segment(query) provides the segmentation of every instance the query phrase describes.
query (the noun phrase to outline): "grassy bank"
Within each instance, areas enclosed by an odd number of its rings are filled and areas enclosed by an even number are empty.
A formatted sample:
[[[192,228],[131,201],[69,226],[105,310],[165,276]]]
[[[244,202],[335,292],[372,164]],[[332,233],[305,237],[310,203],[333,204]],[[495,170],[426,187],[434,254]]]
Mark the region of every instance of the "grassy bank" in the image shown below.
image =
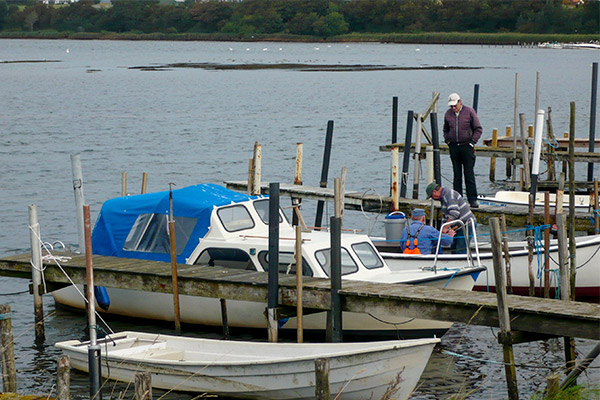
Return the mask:
[[[0,32],[0,38],[31,39],[62,39],[85,40],[155,40],[178,41],[270,41],[293,42],[373,42],[427,44],[469,44],[492,45],[513,45],[532,44],[546,42],[571,43],[597,41],[599,36],[591,34],[574,34],[570,35],[558,34],[487,33],[464,33],[458,32],[452,33],[438,32],[416,33],[356,33],[324,38],[285,34],[259,34],[248,36],[240,36],[222,33],[149,33],[131,32],[125,33],[103,32],[74,32],[40,31],[27,32],[17,31]]]

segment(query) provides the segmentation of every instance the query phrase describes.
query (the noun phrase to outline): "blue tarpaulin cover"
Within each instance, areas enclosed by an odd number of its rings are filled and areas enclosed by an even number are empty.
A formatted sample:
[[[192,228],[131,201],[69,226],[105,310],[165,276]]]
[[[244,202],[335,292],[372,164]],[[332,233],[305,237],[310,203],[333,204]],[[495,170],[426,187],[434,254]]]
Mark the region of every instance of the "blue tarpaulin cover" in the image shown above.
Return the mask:
[[[169,191],[121,197],[109,200],[103,204],[92,234],[92,250],[94,254],[127,258],[135,258],[169,262],[171,258],[169,252],[153,253],[155,252],[123,250],[124,244],[138,216],[146,214],[160,214],[169,215],[170,210]],[[173,213],[175,217],[184,217],[195,218],[197,222],[183,250],[177,249],[177,263],[184,263],[197,245],[199,240],[205,236],[209,229],[210,223],[210,218],[213,208],[234,203],[246,201],[257,197],[236,192],[214,184],[200,184],[172,191],[173,197]]]

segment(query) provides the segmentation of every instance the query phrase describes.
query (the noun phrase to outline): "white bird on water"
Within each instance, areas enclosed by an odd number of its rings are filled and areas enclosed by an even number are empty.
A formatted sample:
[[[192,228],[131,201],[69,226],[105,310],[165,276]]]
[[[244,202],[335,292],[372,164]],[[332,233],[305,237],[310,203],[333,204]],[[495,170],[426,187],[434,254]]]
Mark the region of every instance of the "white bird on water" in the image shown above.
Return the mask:
[[[67,53],[71,52],[70,51],[67,47],[66,52]]]

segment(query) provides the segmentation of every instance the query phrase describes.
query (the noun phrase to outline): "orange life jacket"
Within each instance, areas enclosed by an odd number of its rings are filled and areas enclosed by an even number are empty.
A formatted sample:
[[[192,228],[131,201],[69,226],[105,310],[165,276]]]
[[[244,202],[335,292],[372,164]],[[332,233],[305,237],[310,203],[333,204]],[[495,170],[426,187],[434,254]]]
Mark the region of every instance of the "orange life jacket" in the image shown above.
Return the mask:
[[[421,254],[421,253],[418,247],[418,240],[417,238],[420,231],[423,228],[424,224],[422,224],[416,232],[414,236],[410,234],[410,226],[406,228],[408,236],[406,243],[405,249],[402,254]],[[413,247],[411,250],[410,246],[410,243],[411,237],[413,240]]]

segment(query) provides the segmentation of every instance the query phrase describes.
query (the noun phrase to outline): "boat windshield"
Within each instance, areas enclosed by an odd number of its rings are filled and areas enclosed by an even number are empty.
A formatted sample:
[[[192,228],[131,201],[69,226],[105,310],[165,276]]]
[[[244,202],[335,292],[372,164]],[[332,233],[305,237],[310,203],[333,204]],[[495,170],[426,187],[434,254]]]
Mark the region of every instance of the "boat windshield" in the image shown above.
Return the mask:
[[[222,267],[252,271],[256,271],[256,268],[251,260],[250,256],[243,250],[235,248],[208,248],[203,251],[194,263],[196,265],[220,266]]]
[[[170,242],[168,228],[168,215],[162,214],[141,214],[137,218],[128,235],[123,246],[123,250],[130,251],[161,253],[170,253]],[[176,244],[176,248],[179,255],[183,252],[197,222],[196,218],[175,216],[174,220]]]
[[[342,275],[347,275],[358,271],[358,267],[346,249],[342,247],[341,252],[341,270]],[[315,257],[325,272],[328,277],[330,277],[331,267],[331,252],[329,248],[321,250],[315,252]]]
[[[262,200],[257,200],[253,202],[253,205],[256,211],[263,222],[264,223],[268,225],[269,223],[269,199],[260,199]],[[283,221],[282,217],[282,213],[280,211],[279,216],[279,224]]]
[[[296,275],[296,263],[295,254],[291,252],[279,252],[279,273],[282,273]],[[258,255],[258,259],[264,271],[268,271],[269,263],[268,251],[261,251]],[[302,276],[313,276],[314,273],[304,258],[302,260]]]
[[[371,244],[367,242],[358,243],[352,244],[352,248],[365,267],[368,269],[374,269],[383,267],[383,262],[376,252],[373,248]]]
[[[217,209],[217,214],[221,222],[227,231],[232,232],[253,228],[255,224],[247,208],[243,205],[234,205],[232,206],[224,207]]]

